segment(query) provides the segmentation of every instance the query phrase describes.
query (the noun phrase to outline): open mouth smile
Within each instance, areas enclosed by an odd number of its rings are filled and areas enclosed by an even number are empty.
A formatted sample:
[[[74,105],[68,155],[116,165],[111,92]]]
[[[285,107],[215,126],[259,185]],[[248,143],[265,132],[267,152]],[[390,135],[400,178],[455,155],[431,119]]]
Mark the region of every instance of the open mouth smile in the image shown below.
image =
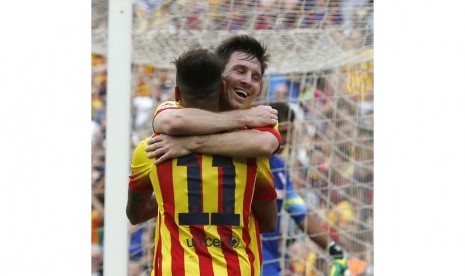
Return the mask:
[[[242,98],[246,98],[248,97],[248,93],[243,90],[237,89],[239,90],[235,90],[236,94],[240,97]]]

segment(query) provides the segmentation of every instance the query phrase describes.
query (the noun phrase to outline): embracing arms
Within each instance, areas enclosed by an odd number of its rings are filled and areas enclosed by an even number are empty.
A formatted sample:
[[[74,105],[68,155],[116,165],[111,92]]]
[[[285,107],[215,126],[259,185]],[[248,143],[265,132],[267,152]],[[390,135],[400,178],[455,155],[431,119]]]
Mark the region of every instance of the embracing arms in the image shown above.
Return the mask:
[[[207,154],[214,154],[232,157],[242,157],[247,158],[261,156],[269,156],[278,148],[279,144],[278,138],[270,132],[251,129],[218,134],[214,134],[195,136],[172,136],[160,134],[152,138],[148,141],[149,146],[145,149],[148,153],[149,158],[157,157],[155,164],[159,164],[167,160],[194,152],[199,152]]]
[[[249,128],[268,125],[273,126],[277,123],[277,111],[269,106],[264,106],[259,106],[244,110],[236,110],[220,112],[213,112],[195,108],[180,108],[166,109],[156,115],[153,120],[153,129],[155,133],[161,133],[171,135],[194,135],[211,134],[244,128]]]
[[[168,109],[158,113],[154,119],[154,131],[159,134],[148,141],[149,146],[145,149],[148,153],[149,158],[157,158],[156,165],[169,159],[177,157],[193,152],[222,155],[232,157],[248,157],[269,156],[279,147],[280,139],[279,132],[274,127],[277,121],[277,111],[268,106],[259,106],[245,110],[239,110],[216,113],[203,110],[190,108]],[[255,127],[255,129],[245,129],[247,128]]]

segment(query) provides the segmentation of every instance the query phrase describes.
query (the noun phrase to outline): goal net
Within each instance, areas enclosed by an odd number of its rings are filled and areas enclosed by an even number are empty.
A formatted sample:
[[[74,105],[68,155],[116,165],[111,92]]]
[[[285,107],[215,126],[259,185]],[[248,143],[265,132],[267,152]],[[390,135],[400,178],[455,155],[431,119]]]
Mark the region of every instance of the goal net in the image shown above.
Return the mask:
[[[133,4],[132,51],[133,70],[132,81],[133,145],[151,133],[150,122],[154,109],[159,102],[170,98],[175,78],[172,60],[191,47],[214,48],[222,40],[234,34],[249,34],[266,44],[271,55],[271,60],[264,80],[264,89],[257,102],[268,104],[280,101],[287,101],[296,114],[291,140],[286,148],[283,156],[287,163],[287,170],[297,191],[307,204],[310,212],[315,215],[325,230],[343,246],[349,258],[349,265],[353,273],[372,273],[373,251],[373,2],[366,0],[259,0],[252,1],[228,0],[170,1],[166,0],[135,0]],[[92,117],[94,129],[93,135],[93,193],[96,200],[102,197],[104,182],[102,178],[104,167],[103,148],[105,123],[106,61],[108,30],[108,0],[92,0]],[[279,261],[286,275],[326,275],[331,261],[326,253],[315,245],[284,210],[280,215],[282,219],[281,254]],[[130,275],[151,269],[154,221],[130,228]],[[94,245],[99,245],[99,228],[102,224],[98,203],[93,208]]]

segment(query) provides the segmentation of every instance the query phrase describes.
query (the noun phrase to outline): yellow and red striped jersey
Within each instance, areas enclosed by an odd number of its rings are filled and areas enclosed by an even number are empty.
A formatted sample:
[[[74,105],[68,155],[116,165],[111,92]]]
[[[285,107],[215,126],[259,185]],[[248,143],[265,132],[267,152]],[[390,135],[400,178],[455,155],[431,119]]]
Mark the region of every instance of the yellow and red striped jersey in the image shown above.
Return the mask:
[[[146,155],[147,138],[138,145],[133,156],[130,189],[154,191],[159,208],[155,238],[153,275],[260,275],[261,259],[261,248],[258,224],[251,211],[252,198],[263,200],[274,200],[276,196],[273,178],[267,157],[253,158],[232,158],[223,156],[194,153],[167,161],[157,166]],[[167,108],[180,108],[171,105]]]

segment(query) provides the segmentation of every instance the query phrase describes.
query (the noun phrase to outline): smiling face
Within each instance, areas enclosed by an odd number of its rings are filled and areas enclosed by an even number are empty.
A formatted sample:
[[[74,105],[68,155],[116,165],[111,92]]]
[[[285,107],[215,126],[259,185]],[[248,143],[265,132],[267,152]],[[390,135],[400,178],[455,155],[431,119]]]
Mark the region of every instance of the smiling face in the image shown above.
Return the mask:
[[[261,89],[262,83],[261,65],[257,58],[252,58],[246,54],[241,52],[234,52],[226,65],[223,75],[226,81],[227,89],[223,103],[226,109],[245,109],[251,106],[251,104],[259,94]]]

